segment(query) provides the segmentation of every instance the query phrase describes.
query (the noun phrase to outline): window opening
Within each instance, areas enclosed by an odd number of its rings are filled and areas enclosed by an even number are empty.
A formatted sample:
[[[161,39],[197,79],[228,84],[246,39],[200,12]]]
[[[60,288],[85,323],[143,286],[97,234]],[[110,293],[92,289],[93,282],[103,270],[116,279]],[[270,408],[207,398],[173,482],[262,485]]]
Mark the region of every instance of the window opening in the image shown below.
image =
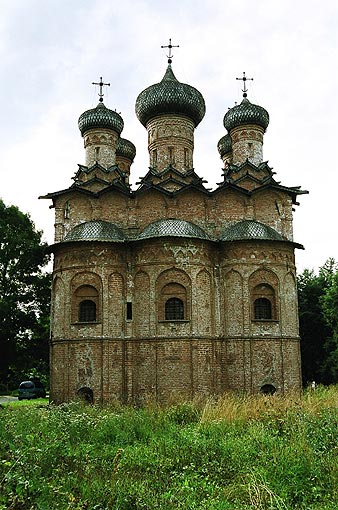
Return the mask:
[[[95,150],[96,158],[96,162],[97,162],[99,161],[100,147],[96,147]]]
[[[65,219],[69,219],[70,217],[70,203],[68,200],[65,204],[64,213],[64,217]]]
[[[132,320],[132,302],[127,302],[126,317],[127,320]]]
[[[186,147],[184,150],[184,163],[185,167],[188,167],[189,163],[188,150]]]
[[[155,148],[152,153],[153,155],[153,167],[156,167],[157,165],[157,151]]]
[[[96,305],[94,301],[90,300],[85,300],[80,302],[79,307],[79,322],[95,322],[96,320]]]
[[[168,150],[169,148],[169,163],[172,164],[174,163],[173,147],[169,147]]]
[[[165,319],[168,320],[183,320],[184,318],[184,305],[182,300],[178,298],[170,298],[166,301],[165,306]]]
[[[254,318],[257,319],[268,319],[266,320],[272,319],[272,309],[271,302],[269,299],[265,298],[259,298],[254,301]]]

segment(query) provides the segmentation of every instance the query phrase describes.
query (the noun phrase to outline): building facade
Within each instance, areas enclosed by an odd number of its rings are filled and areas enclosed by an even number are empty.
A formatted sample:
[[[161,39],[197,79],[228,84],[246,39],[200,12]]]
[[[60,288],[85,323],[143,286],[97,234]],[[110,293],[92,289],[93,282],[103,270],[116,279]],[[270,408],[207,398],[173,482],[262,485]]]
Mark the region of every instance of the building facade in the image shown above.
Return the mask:
[[[270,117],[265,109],[250,102],[245,92],[241,103],[228,110],[224,117],[225,134],[217,144],[224,166],[222,181],[214,190],[206,189],[204,180],[193,171],[194,131],[205,115],[205,101],[197,89],[176,80],[170,61],[162,80],[141,92],[136,101],[136,115],[148,132],[149,169],[135,191],[129,186],[130,170],[137,149],[131,142],[121,137],[124,122],[119,114],[103,105],[101,93],[98,106],[83,113],[78,120],[84,143],[86,165],[80,165],[71,187],[42,197],[52,200],[55,211],[55,230],[51,325],[51,400],[57,403],[71,400],[80,395],[95,402],[141,403],[148,399],[164,402],[177,398],[191,398],[197,395],[216,395],[231,390],[249,393],[300,390],[301,382],[296,277],[294,250],[302,247],[293,241],[292,211],[299,194],[306,193],[298,187],[283,186],[274,179],[274,174],[263,158],[263,139]]]

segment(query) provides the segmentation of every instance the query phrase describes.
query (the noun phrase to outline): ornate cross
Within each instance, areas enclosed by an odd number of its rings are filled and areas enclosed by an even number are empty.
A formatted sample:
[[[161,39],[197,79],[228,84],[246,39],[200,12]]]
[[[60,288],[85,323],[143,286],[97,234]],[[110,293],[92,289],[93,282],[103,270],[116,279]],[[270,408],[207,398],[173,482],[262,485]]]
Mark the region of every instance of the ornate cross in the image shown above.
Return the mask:
[[[100,90],[98,94],[99,96],[99,101],[102,102],[103,102],[103,95],[104,97],[103,90],[103,86],[110,86],[110,83],[103,83],[102,78],[101,76],[100,78],[100,82],[92,82],[93,85],[98,85],[100,88]]]
[[[241,78],[236,78],[236,80],[240,80],[243,81],[244,85],[244,88],[242,89],[243,93],[243,97],[246,98],[247,96],[247,92],[248,90],[246,86],[246,81],[249,80],[253,81],[253,78],[247,78],[245,74],[245,72],[243,72],[243,77]]]
[[[171,53],[172,48],[177,48],[180,46],[178,45],[175,46],[171,44],[171,38],[169,38],[169,44],[165,46],[163,45],[161,45],[161,48],[169,48],[169,55],[167,55],[169,65],[170,64],[172,63],[172,57],[173,59],[172,51]]]

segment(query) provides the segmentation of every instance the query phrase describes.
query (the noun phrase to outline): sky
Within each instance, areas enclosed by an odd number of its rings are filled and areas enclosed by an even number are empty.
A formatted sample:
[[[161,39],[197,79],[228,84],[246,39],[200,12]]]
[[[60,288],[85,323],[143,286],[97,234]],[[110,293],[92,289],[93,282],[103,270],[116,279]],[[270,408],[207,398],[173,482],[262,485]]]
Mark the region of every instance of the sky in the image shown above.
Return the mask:
[[[174,45],[173,70],[178,80],[196,87],[202,94],[206,103],[206,116],[195,131],[194,165],[196,173],[208,181],[208,187],[214,188],[222,179],[222,162],[217,151],[217,142],[226,133],[222,120],[228,108],[241,101],[243,83],[237,80],[245,72],[253,81],[247,82],[249,100],[264,107],[270,114],[270,123],[264,138],[264,158],[276,173],[275,178],[286,186],[300,186],[310,194],[300,196],[294,214],[294,240],[304,246],[306,250],[295,250],[298,273],[307,268],[317,270],[330,256],[338,260],[337,193],[338,102],[336,93],[338,74],[338,0],[173,0],[166,2],[153,0],[0,0],[0,190],[0,196],[6,205],[15,205],[30,216],[48,244],[53,242],[54,213],[48,200],[38,200],[39,196],[70,187],[78,164],[85,164],[84,144],[76,123],[80,114],[98,103],[98,89],[91,84],[102,76],[111,86],[105,88],[105,105],[120,112],[125,124],[122,136],[135,144],[137,153],[131,172],[131,182],[136,183],[148,170],[147,132],[135,116],[135,100],[143,89],[161,80],[167,67],[167,51],[161,48],[171,38]]]

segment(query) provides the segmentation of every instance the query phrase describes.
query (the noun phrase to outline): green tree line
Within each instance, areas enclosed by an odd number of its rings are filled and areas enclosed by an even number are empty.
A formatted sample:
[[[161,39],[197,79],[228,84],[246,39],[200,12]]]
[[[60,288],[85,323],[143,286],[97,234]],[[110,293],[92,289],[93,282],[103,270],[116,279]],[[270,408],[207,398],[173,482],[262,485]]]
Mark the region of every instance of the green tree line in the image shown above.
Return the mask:
[[[319,269],[317,274],[312,270],[306,269],[298,277],[298,295],[302,364],[303,384],[305,385],[312,381],[321,384],[332,384],[338,382],[338,265],[332,257]]]
[[[51,275],[46,270],[46,265],[49,259],[47,252],[47,244],[42,241],[42,233],[37,231],[34,224],[28,215],[23,213],[15,206],[7,206],[0,198],[0,384],[4,389],[15,387],[21,380],[30,376],[46,377],[48,373],[49,316]]]
[[[39,376],[48,379],[50,290],[51,274],[45,269],[49,259],[46,243],[42,242],[42,233],[37,231],[29,215],[22,213],[15,205],[7,206],[0,198],[0,387],[15,387],[21,380],[30,376]],[[298,296],[302,362],[303,384],[305,385],[313,381],[320,384],[338,383],[338,265],[334,259],[329,259],[316,273],[312,270],[306,269],[298,277]]]

